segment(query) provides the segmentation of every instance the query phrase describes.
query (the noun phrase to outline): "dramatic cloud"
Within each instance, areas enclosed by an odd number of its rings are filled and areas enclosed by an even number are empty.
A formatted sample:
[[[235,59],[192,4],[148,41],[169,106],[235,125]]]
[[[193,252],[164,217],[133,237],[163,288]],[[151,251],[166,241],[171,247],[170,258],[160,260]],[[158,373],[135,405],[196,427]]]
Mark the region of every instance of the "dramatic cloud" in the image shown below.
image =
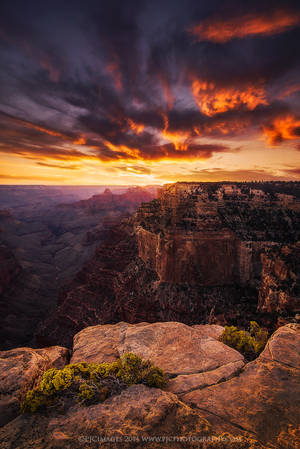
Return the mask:
[[[226,19],[218,18],[205,19],[203,22],[190,28],[189,31],[198,41],[206,40],[218,43],[224,43],[236,38],[244,38],[250,36],[269,36],[283,32],[294,27],[299,26],[300,22],[300,16],[299,12],[291,11],[287,11],[280,9],[276,9],[272,11],[267,11],[262,14],[252,13]]]
[[[291,115],[281,118],[276,118],[273,123],[269,126],[265,126],[263,130],[269,144],[274,145],[279,143],[285,140],[292,140],[299,139],[300,135],[300,119],[297,119]]]
[[[37,0],[16,3],[5,0],[0,4],[0,156],[3,176],[15,176],[14,169],[21,173],[21,164],[24,177],[53,181],[62,176],[69,182],[103,182],[121,176],[124,182],[159,182],[170,178],[196,179],[200,169],[209,170],[217,164],[223,164],[223,175],[238,173],[246,177],[261,170],[262,175],[271,176],[287,163],[290,170],[299,165],[300,125],[300,65],[298,48],[300,39],[300,5],[294,0],[257,0],[240,2],[236,0],[207,2],[170,0],[160,1],[135,0],[102,2],[97,0],[62,2],[55,0],[42,6]],[[268,159],[270,167],[261,167]],[[257,160],[252,161],[250,150]]]
[[[244,106],[248,109],[253,110],[260,104],[267,104],[266,94],[263,87],[251,85],[245,86],[244,89],[231,87],[223,88],[219,88],[212,82],[201,81],[195,78],[192,83],[192,91],[196,102],[203,113],[210,116],[222,112],[242,106]]]

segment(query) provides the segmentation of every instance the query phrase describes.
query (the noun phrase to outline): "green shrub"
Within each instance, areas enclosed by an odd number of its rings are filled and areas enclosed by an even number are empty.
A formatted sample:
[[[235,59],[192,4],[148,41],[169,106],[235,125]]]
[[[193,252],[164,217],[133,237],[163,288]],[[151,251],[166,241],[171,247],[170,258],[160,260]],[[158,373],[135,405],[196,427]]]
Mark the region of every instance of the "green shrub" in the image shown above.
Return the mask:
[[[149,361],[144,360],[132,353],[126,353],[118,361],[111,363],[89,363],[83,362],[66,366],[61,370],[53,368],[46,371],[43,376],[38,386],[31,390],[27,391],[25,398],[21,403],[21,412],[35,412],[41,408],[60,404],[64,405],[68,401],[72,401],[75,397],[76,402],[86,405],[99,402],[103,402],[106,398],[115,394],[119,394],[125,388],[133,384],[144,384],[150,387],[163,388],[167,382],[167,378],[163,370],[155,366]]]
[[[262,351],[267,343],[268,337],[268,331],[263,329],[259,326],[257,322],[251,320],[249,332],[244,330],[240,330],[234,326],[225,326],[225,330],[224,330],[219,339],[221,341],[225,344],[237,350],[243,354],[247,359],[252,360],[258,356]]]

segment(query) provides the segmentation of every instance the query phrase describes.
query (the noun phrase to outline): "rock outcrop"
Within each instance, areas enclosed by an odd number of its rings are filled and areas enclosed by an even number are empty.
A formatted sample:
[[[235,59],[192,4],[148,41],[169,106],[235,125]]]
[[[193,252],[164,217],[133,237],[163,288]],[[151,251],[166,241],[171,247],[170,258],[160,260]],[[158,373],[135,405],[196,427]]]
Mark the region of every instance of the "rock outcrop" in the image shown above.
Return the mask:
[[[256,435],[259,440],[271,442],[276,446],[276,441],[280,434],[288,431],[289,426],[296,431],[300,425],[300,326],[296,324],[289,324],[278,329],[269,340],[266,347],[259,357],[246,365],[238,376],[219,384],[202,389],[195,390],[182,396],[183,401],[198,408],[201,412],[220,432],[224,429],[228,429],[229,425]]]
[[[289,324],[278,329],[269,340],[265,349],[255,361],[246,364],[240,354],[210,336],[220,331],[214,326],[189,327],[181,323],[143,323],[132,325],[123,322],[113,325],[93,326],[82,331],[75,336],[71,362],[88,361],[92,362],[114,361],[122,354],[129,350],[160,364],[169,373],[170,379],[166,390],[137,385],[133,385],[100,403],[84,407],[75,404],[63,414],[52,407],[46,412],[18,415],[16,399],[25,386],[28,388],[37,383],[45,368],[55,366],[60,368],[67,362],[68,350],[58,347],[36,350],[21,348],[1,353],[0,371],[3,399],[8,405],[10,398],[15,408],[3,409],[6,424],[0,431],[0,444],[2,449],[35,449],[97,447],[103,444],[108,448],[126,447],[147,448],[196,447],[207,449],[219,448],[226,449],[296,449],[299,441],[300,370],[300,326]]]
[[[11,420],[19,414],[19,401],[25,390],[33,387],[38,381],[43,372],[52,367],[60,369],[66,364],[69,356],[69,350],[58,346],[42,349],[20,348],[0,352],[0,426],[5,424]]]
[[[172,378],[169,385],[169,391],[176,393],[190,390],[197,387],[217,382],[229,378],[240,370],[244,365],[244,358],[240,353],[209,336],[208,332],[176,322],[154,323],[142,323],[134,325],[122,322],[117,324],[89,327],[82,331],[74,337],[73,353],[71,363],[83,361],[102,363],[116,360],[125,353],[130,352],[134,353],[145,359],[149,359],[156,365],[162,368]]]

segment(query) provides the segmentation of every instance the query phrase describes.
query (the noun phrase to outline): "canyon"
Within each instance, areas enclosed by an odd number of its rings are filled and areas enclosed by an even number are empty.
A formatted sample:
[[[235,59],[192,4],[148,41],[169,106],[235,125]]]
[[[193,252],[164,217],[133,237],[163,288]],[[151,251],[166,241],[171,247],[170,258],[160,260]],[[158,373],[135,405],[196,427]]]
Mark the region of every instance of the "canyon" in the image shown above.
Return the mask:
[[[102,444],[111,449],[120,447],[153,448],[199,447],[207,449],[296,449],[300,443],[299,422],[300,392],[299,376],[300,356],[300,319],[299,282],[300,182],[229,183],[177,183],[157,189],[132,188],[115,193],[108,187],[86,199],[69,197],[66,201],[54,201],[41,212],[41,204],[0,209],[1,335],[5,338],[0,357],[0,445],[5,449],[35,449],[97,447]],[[93,364],[112,363],[129,353],[142,357],[164,370],[169,382],[162,388],[151,388],[143,383],[130,385],[113,393],[102,402],[84,405],[65,401],[63,410],[51,407],[32,413],[20,413],[20,405],[27,391],[39,385],[45,371],[83,362]],[[220,340],[225,324],[247,329],[253,319],[269,332],[267,344],[259,355],[252,361]]]
[[[124,321],[131,323],[143,321],[180,321],[189,325],[202,323],[231,324],[246,327],[251,319],[255,319],[271,330],[282,324],[299,321],[299,220],[300,216],[299,183],[270,183],[179,183],[164,186],[159,192],[158,198],[140,205],[135,215],[110,228],[106,239],[97,249],[94,256],[60,292],[57,308],[39,327],[36,337],[39,344],[62,344],[70,346],[74,334],[86,326]]]
[[[122,218],[130,216],[142,201],[148,201],[156,196],[156,187],[142,188],[131,188],[119,186],[111,187],[86,187],[0,186],[0,348],[5,349],[32,344],[36,327],[56,306],[57,296],[61,288],[74,277],[81,268],[93,255],[98,245],[106,239],[111,226],[118,224]],[[89,199],[84,198],[93,194]]]

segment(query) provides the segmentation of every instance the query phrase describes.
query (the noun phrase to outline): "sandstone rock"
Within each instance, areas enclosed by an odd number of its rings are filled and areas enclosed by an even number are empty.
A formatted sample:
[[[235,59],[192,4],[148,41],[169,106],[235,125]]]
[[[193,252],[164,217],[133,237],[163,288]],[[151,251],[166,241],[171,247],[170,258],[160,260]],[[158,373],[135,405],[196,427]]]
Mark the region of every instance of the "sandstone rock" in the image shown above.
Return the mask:
[[[215,324],[201,324],[199,325],[193,325],[192,327],[198,330],[201,334],[218,340],[218,339],[224,330],[225,328],[222,326]]]
[[[43,372],[51,367],[62,368],[68,360],[69,352],[66,348],[56,346],[37,350],[29,348],[19,348],[7,351],[0,351],[0,425],[3,425],[15,417],[19,411],[19,404],[18,400],[22,394],[26,389],[31,388],[35,385]]]
[[[300,241],[295,244],[275,247],[261,255],[262,265],[261,282],[259,290],[258,305],[258,310],[263,312],[276,313],[295,314],[300,311],[299,285],[300,281],[299,273],[300,261]]]
[[[271,441],[275,443],[281,432],[285,432],[289,425],[296,429],[300,424],[300,367],[299,363],[300,347],[300,325],[288,325],[279,329],[274,333],[262,354],[254,361],[246,365],[239,376],[217,385],[193,391],[182,396],[184,401],[199,408],[206,418],[210,420],[218,431],[227,430],[229,425],[251,432],[263,441]]]
[[[229,379],[237,375],[239,371],[243,368],[245,362],[241,361],[231,362],[213,370],[197,374],[184,375],[180,375],[170,380],[168,385],[167,390],[176,394],[179,395],[198,389],[201,389],[211,385],[214,385],[218,383]]]
[[[261,354],[259,358],[262,362],[264,360],[271,361],[281,363],[292,368],[300,369],[300,325],[295,323],[291,323],[278,329],[271,337],[268,342],[264,350]]]
[[[295,197],[291,196],[289,201],[280,204],[280,210],[285,209],[287,218],[281,218],[274,210],[278,209],[278,204],[274,200],[274,193],[266,192],[263,184],[256,190],[235,183],[230,186],[220,183],[209,184],[203,183],[188,183],[180,182],[172,185],[164,185],[157,201],[141,206],[136,215],[136,232],[140,256],[148,267],[156,271],[161,281],[172,283],[185,283],[209,286],[235,284],[245,285],[256,278],[260,271],[259,256],[269,243],[280,242],[297,241],[299,222],[299,214],[291,214],[289,208],[298,207]],[[273,211],[269,207],[271,203]]]
[[[176,323],[140,323],[134,326],[123,322],[115,325],[93,326],[74,336],[74,362],[84,360],[100,362],[114,360],[128,349],[150,358],[175,376],[170,381],[167,392],[142,385],[134,385],[101,403],[86,407],[74,406],[62,414],[54,408],[42,413],[20,415],[6,424],[0,432],[0,449],[52,449],[56,448],[77,449],[87,446],[95,449],[102,445],[110,449],[121,447],[156,448],[196,447],[194,442],[184,441],[180,443],[142,440],[154,436],[182,436],[189,438],[220,435],[225,440],[218,442],[197,443],[197,447],[205,449],[221,448],[226,449],[295,449],[299,440],[300,372],[300,325],[290,324],[276,331],[259,358],[245,366],[241,355],[218,341],[203,334],[203,330]],[[15,400],[24,385],[31,386],[36,382],[46,365],[63,366],[66,349],[57,347],[34,350],[27,347],[1,353],[0,366],[3,406],[10,406],[10,419],[14,417],[11,400]],[[187,366],[191,374],[180,374]],[[209,327],[204,327],[205,334],[210,333]],[[197,363],[200,367],[199,371],[193,372]],[[233,434],[237,440],[231,440]],[[100,438],[108,438],[105,442]]]
[[[0,431],[0,443],[2,449],[23,449],[58,448],[75,449],[85,447],[97,448],[103,445],[108,448],[127,447],[156,447],[171,447],[162,443],[154,444],[147,442],[143,442],[142,438],[149,436],[173,436],[178,435],[186,437],[192,436],[197,437],[208,435],[211,431],[209,424],[199,413],[180,401],[176,396],[158,389],[151,389],[142,385],[135,385],[123,391],[120,395],[112,397],[103,403],[87,407],[76,406],[65,415],[51,415],[48,419],[40,415],[32,416],[20,416]],[[111,439],[104,444],[96,440],[101,437]],[[173,443],[172,447],[178,446]]]
[[[150,323],[143,323],[132,325],[123,322],[115,325],[96,326],[83,330],[74,337],[74,348],[71,363],[82,361],[91,361],[100,363],[106,361],[111,361],[116,359],[126,352],[132,352],[151,361],[171,375],[192,374],[209,371],[230,363],[239,362],[243,363],[243,357],[240,353],[218,341],[205,335],[197,329],[177,322]]]

